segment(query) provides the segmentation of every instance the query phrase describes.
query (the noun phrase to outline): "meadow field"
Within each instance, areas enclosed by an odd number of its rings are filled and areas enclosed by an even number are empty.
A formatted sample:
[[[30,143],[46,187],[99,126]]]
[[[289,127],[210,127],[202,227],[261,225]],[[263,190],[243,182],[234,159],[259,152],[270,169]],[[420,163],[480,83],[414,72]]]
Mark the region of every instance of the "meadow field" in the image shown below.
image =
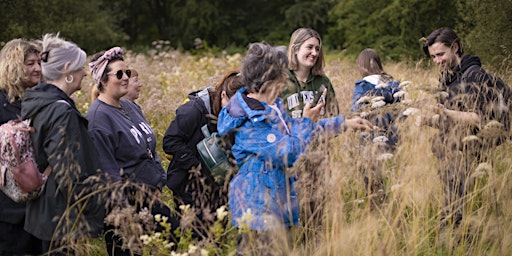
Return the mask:
[[[309,151],[297,164],[302,212],[301,225],[294,229],[293,249],[286,251],[286,255],[481,255],[512,255],[512,159],[510,155],[512,144],[506,143],[496,148],[491,161],[471,177],[474,186],[467,199],[466,214],[461,225],[456,228],[440,227],[440,215],[443,205],[443,193],[437,171],[438,164],[431,151],[431,137],[436,136],[436,129],[415,125],[415,117],[428,111],[426,105],[434,103],[438,74],[436,68],[420,63],[404,62],[384,62],[385,71],[402,81],[411,81],[406,90],[405,102],[399,103],[394,107],[402,112],[408,109],[411,114],[398,125],[401,139],[395,151],[385,156],[371,152],[360,146],[360,134],[350,131],[329,139]],[[168,163],[161,149],[161,143],[165,130],[174,117],[176,108],[184,101],[189,92],[213,85],[227,71],[239,68],[244,56],[240,54],[215,56],[211,55],[198,56],[172,50],[162,50],[143,54],[127,53],[127,64],[137,70],[143,83],[143,90],[138,101],[157,136],[159,153],[166,169]],[[349,116],[354,83],[360,77],[354,62],[345,60],[342,53],[327,53],[326,72],[335,89],[341,112]],[[225,230],[216,230],[215,240],[195,244],[186,237],[175,253],[163,248],[144,248],[145,255],[228,255],[233,253],[237,230],[229,227]],[[384,182],[382,202],[377,206],[373,205],[367,192],[361,170],[370,164],[379,168]],[[94,84],[88,75],[82,83],[82,90],[73,96],[80,110],[85,114],[90,104],[90,91]],[[97,247],[94,254],[106,256],[100,242],[91,244]],[[503,72],[502,78],[512,85],[512,72]],[[165,198],[171,203],[171,192],[164,190]],[[310,171],[307,166],[317,166]]]

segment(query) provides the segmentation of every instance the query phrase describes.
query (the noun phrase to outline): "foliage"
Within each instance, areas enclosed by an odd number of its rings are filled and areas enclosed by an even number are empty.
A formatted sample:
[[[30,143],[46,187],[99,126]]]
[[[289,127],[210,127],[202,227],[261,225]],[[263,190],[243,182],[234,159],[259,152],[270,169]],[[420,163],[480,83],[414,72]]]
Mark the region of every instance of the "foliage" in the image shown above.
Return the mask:
[[[453,6],[453,1],[441,1],[401,0],[371,1],[367,0],[350,0],[340,2],[330,11],[329,16],[334,25],[328,28],[327,41],[334,47],[338,49],[346,49],[348,55],[356,56],[363,48],[374,48],[388,58],[396,60],[401,59],[418,59],[421,55],[419,39],[427,35],[436,28],[442,26],[451,26],[455,24],[456,10]],[[438,15],[439,9],[443,9],[443,15]]]
[[[114,44],[123,44],[127,38],[126,34],[121,29],[116,22],[123,14],[119,12],[112,12],[121,8],[114,3],[108,5],[104,5],[102,0],[94,0],[77,3],[76,1],[68,0],[43,0],[39,1],[21,0],[19,1],[0,1],[0,8],[3,12],[0,16],[0,21],[2,25],[0,28],[0,40],[7,41],[13,38],[21,37],[30,39],[34,38],[37,39],[46,33],[55,33],[59,32],[64,37],[79,44],[82,48],[88,52],[92,52],[112,46]]]
[[[1,15],[0,40],[5,42],[15,37],[40,38],[43,33],[60,31],[61,35],[75,42],[90,53],[116,45],[124,46],[145,53],[150,42],[161,40],[169,41],[173,49],[197,51],[196,39],[201,39],[199,52],[219,53],[226,49],[242,52],[250,42],[264,41],[287,46],[291,32],[300,27],[312,27],[323,36],[326,49],[344,50],[346,56],[353,58],[364,48],[375,48],[386,58],[396,60],[417,60],[422,58],[419,40],[438,27],[454,27],[466,43],[467,49],[496,67],[510,60],[512,39],[512,2],[508,0],[463,1],[459,0],[435,1],[411,0],[385,0],[381,1],[359,0],[321,0],[317,1],[299,0],[259,1],[153,0],[142,1],[128,0],[94,0],[77,3],[70,0],[43,0],[39,1],[19,0],[0,0]]]
[[[484,63],[491,63],[496,67],[500,67],[504,61],[510,63],[510,57],[512,54],[512,1],[503,0],[493,1],[476,1],[478,0],[462,1],[458,0],[457,6],[461,15],[461,21],[457,23],[457,28],[463,37],[467,52],[479,55]]]

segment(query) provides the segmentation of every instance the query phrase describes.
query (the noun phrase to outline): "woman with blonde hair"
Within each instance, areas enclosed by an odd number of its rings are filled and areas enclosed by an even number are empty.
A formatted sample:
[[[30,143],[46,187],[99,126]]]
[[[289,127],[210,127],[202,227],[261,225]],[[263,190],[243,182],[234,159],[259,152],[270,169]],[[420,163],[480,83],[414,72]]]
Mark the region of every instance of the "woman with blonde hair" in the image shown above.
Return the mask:
[[[0,124],[6,123],[7,121],[20,118],[21,110],[21,101],[26,89],[34,86],[38,84],[41,78],[40,54],[40,46],[24,39],[13,39],[5,44],[0,53]],[[24,223],[26,203],[16,203],[4,194],[0,192],[0,255],[26,254],[35,255],[41,253],[41,240],[40,240],[23,229]]]
[[[299,118],[303,116],[303,110],[309,102],[312,109],[319,101],[325,104],[320,110],[320,117],[331,117],[339,115],[339,108],[334,89],[324,70],[325,62],[323,50],[322,40],[318,32],[309,28],[299,28],[292,33],[288,49],[288,74],[289,80],[286,87],[280,96],[284,101],[287,112],[294,118]],[[313,101],[318,98],[317,102]]]

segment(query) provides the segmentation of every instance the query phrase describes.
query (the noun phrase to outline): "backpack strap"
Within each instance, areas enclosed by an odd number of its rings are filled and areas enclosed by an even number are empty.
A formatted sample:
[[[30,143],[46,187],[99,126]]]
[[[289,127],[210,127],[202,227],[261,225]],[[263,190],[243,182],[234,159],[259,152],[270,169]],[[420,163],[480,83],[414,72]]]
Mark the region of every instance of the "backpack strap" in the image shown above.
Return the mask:
[[[205,137],[205,138],[210,137],[210,132],[209,132],[207,124],[206,124],[202,126],[201,129],[202,132]]]

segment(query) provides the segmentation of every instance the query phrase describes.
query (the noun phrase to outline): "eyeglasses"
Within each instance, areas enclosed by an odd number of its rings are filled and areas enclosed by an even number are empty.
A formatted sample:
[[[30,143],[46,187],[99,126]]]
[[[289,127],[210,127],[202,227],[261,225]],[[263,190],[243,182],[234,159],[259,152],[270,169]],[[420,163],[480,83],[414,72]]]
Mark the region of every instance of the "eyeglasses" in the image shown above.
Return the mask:
[[[115,73],[107,73],[107,75],[116,75],[117,79],[121,80],[123,76],[123,71],[124,70],[119,70]],[[128,69],[124,71],[124,72],[127,76],[129,79],[131,76],[131,70]]]

